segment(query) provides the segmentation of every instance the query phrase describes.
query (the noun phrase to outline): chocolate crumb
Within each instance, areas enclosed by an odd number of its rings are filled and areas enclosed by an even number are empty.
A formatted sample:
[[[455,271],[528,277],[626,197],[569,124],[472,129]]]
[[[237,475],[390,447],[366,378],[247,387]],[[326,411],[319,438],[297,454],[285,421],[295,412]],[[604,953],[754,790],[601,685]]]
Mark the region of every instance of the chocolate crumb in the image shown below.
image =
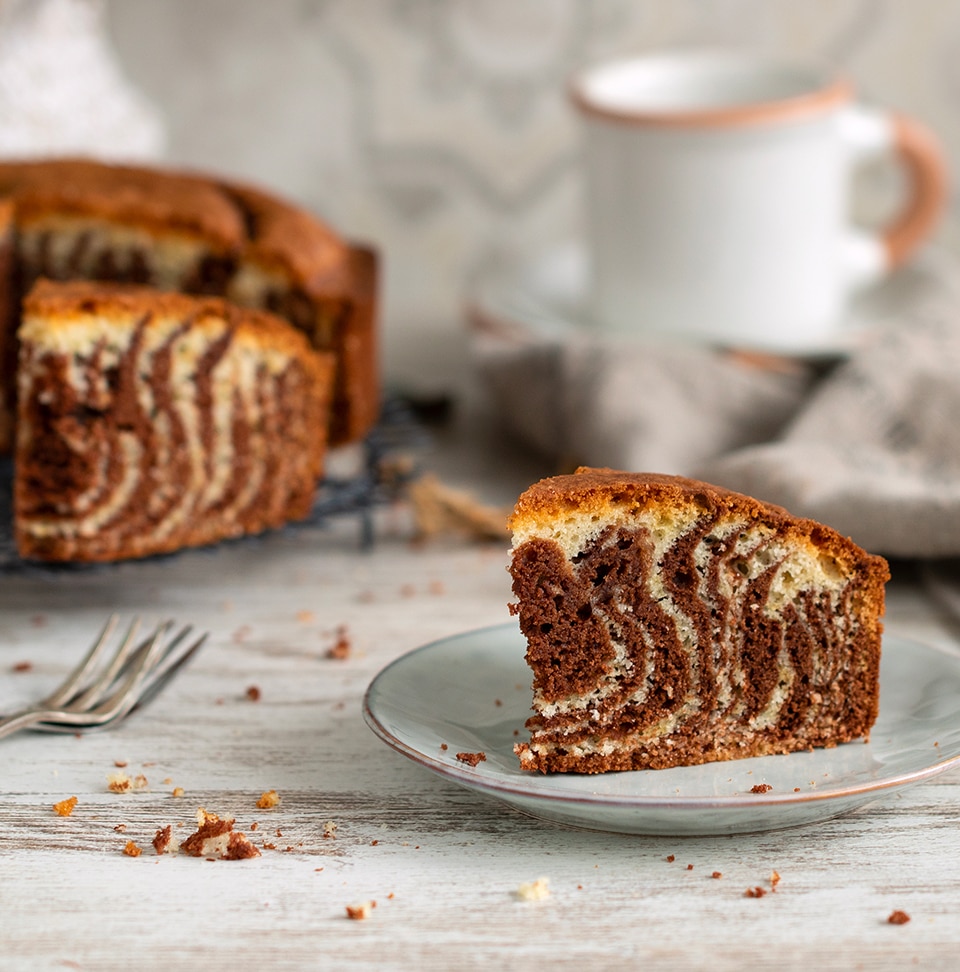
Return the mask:
[[[250,685],[246,690],[246,696],[248,700],[255,702],[259,701],[261,698],[261,691],[259,687],[255,685]]]
[[[766,895],[767,891],[763,888],[758,886],[753,888],[748,888],[744,893],[747,898],[760,898]]]
[[[689,871],[694,869],[694,865],[691,863],[686,866],[686,870],[688,870]]]
[[[671,863],[675,861],[675,855],[671,854],[665,858],[666,861]]]
[[[29,661],[21,661],[16,663],[12,667],[12,671],[16,673],[22,673],[30,671],[33,667],[33,663]]]
[[[444,743],[441,743],[440,747],[441,751],[447,751],[448,749],[448,744]]]
[[[481,752],[472,753],[468,752],[459,752],[455,755],[457,760],[470,766],[475,767],[481,762],[486,760],[486,753],[481,751]]]
[[[722,878],[722,872],[718,871],[713,871],[711,875],[712,879],[718,879]]]
[[[897,925],[902,925],[907,923],[911,920],[909,915],[905,912],[901,910],[894,910],[887,919],[887,923]]]
[[[755,784],[751,789],[750,792],[756,794],[761,794],[769,792],[773,789],[772,785],[765,783]]]

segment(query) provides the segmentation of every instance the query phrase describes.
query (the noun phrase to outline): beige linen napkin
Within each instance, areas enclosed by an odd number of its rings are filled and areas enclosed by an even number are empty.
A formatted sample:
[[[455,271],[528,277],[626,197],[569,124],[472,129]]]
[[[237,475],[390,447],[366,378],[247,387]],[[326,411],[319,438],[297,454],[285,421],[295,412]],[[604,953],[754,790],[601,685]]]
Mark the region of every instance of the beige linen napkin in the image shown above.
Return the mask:
[[[565,467],[577,463],[691,475],[745,492],[829,524],[872,551],[893,556],[960,556],[960,270],[942,262],[897,308],[893,319],[876,319],[851,357],[827,370],[788,359],[764,360],[699,348],[608,341],[575,329],[553,336],[481,335],[475,346],[481,376],[504,421],[523,440]]]

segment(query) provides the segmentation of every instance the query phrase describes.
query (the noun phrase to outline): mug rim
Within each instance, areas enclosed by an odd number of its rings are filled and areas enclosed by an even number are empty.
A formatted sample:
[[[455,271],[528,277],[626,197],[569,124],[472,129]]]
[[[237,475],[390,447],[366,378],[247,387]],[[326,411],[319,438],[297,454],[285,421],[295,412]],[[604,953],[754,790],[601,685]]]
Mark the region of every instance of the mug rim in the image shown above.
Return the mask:
[[[677,128],[719,128],[803,120],[823,114],[852,100],[854,86],[844,77],[830,77],[817,65],[734,51],[682,50],[643,54],[602,62],[579,71],[568,81],[568,96],[573,104],[583,115],[607,121],[638,126]],[[635,65],[654,66],[658,64],[705,68],[709,66],[740,67],[758,72],[790,71],[805,72],[811,80],[810,88],[794,93],[766,98],[759,97],[734,103],[696,107],[670,106],[663,109],[606,104],[587,90],[590,82],[605,74]]]

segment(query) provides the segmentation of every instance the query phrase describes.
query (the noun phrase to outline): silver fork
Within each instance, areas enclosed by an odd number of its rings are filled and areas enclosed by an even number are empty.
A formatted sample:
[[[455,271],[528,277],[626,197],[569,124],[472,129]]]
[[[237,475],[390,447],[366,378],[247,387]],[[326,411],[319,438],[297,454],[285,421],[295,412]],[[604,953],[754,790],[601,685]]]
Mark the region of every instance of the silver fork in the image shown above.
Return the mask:
[[[191,626],[186,626],[168,640],[167,636],[174,627],[174,621],[167,621],[157,626],[149,636],[137,643],[138,619],[132,621],[120,644],[108,660],[111,636],[118,622],[117,615],[112,615],[88,653],[68,677],[51,695],[32,706],[9,716],[0,718],[0,738],[22,729],[72,733],[109,727],[149,701],[204,643],[207,632],[190,642]]]

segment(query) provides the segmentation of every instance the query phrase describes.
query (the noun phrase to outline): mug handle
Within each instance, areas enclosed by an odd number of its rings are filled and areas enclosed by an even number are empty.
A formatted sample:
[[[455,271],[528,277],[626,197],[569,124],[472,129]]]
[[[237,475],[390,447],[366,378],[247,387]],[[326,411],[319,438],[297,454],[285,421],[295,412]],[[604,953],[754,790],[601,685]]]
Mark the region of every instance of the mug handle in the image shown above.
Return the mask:
[[[947,165],[939,142],[929,129],[911,117],[854,104],[843,111],[840,120],[841,135],[851,149],[855,160],[893,153],[898,157],[909,178],[909,196],[902,210],[889,225],[878,233],[855,232],[849,241],[847,260],[853,283],[858,286],[872,282],[906,261],[921,243],[929,237],[947,205]]]

